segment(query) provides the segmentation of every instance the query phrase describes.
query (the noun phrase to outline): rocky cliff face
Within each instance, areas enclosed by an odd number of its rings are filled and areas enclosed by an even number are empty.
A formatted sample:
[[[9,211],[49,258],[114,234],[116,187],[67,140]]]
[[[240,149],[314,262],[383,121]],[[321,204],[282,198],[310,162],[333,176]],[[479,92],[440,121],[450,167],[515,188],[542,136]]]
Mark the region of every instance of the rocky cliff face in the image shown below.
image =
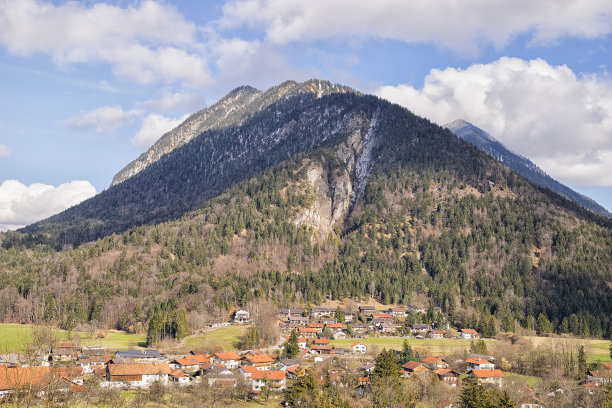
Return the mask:
[[[350,88],[345,86],[332,84],[327,81],[311,80],[303,83],[298,83],[294,81],[287,81],[264,92],[249,86],[243,86],[233,90],[211,107],[203,109],[192,115],[177,127],[164,135],[146,152],[130,163],[114,176],[111,186],[116,185],[134,176],[170,152],[187,143],[200,134],[208,130],[220,129],[232,126],[239,126],[255,113],[280,100],[306,93],[315,94],[317,98],[334,93],[356,92]]]

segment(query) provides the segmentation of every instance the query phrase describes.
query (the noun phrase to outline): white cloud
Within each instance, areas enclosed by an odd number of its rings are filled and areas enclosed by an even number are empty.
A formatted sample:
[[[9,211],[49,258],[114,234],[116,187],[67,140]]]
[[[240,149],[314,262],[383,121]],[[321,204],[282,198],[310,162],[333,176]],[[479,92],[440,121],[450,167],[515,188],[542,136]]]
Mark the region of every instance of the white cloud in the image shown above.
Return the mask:
[[[187,114],[181,118],[177,119],[168,118],[162,115],[153,113],[146,116],[143,120],[142,126],[133,139],[133,143],[138,146],[148,148],[167,132],[175,128],[187,118]]]
[[[376,93],[440,124],[462,118],[488,131],[512,150],[528,157],[550,174],[564,182],[580,186],[612,186],[612,82],[607,78],[577,75],[566,66],[552,66],[540,59],[528,61],[505,57],[489,64],[475,64],[466,69],[447,68],[443,70],[433,69],[425,79],[421,90],[408,85],[388,86],[380,88]]]
[[[196,52],[187,51],[194,48],[196,27],[193,23],[184,19],[173,6],[153,1],[144,1],[135,6],[121,7],[100,3],[90,6],[77,2],[69,2],[59,5],[33,0],[0,0],[0,46],[4,46],[10,53],[23,56],[39,53],[49,54],[56,64],[63,66],[79,63],[108,63],[117,77],[141,84],[181,81],[189,85],[203,86],[210,80],[205,59]]]
[[[299,1],[275,0],[234,0],[224,6],[220,26],[225,27],[247,26],[264,30],[270,42],[283,44],[295,40],[308,41],[341,37],[364,38],[371,37],[393,39],[408,42],[423,42],[475,52],[483,43],[501,47],[518,34],[529,34],[533,42],[546,43],[567,36],[594,38],[612,32],[612,2],[597,0],[565,1],[551,0],[518,0],[514,1],[490,0],[457,1],[453,0],[381,0],[373,2],[369,0],[321,0]]]
[[[0,144],[0,158],[4,157],[8,157],[9,156],[11,151],[10,150],[8,146]]]
[[[158,99],[151,99],[143,102],[137,103],[137,107],[151,112],[162,113],[172,111],[183,111],[194,112],[205,107],[205,99],[203,94],[199,93],[186,93],[176,92],[174,93],[167,93]]]
[[[119,106],[104,106],[82,114],[79,116],[66,120],[65,123],[70,128],[81,131],[88,130],[94,130],[99,133],[113,134],[119,127],[129,124],[136,113],[135,111],[125,111]]]
[[[87,181],[74,181],[56,186],[35,183],[27,186],[16,180],[5,180],[0,186],[0,230],[15,229],[46,218],[60,212],[89,198],[96,194],[95,188]]]

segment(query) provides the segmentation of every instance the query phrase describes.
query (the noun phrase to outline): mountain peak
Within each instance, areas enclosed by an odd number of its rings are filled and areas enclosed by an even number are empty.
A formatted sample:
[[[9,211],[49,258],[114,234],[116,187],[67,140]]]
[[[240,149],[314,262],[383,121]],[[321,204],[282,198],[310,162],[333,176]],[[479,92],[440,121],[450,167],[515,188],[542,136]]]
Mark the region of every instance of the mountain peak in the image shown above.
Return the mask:
[[[195,113],[174,129],[165,134],[148,150],[117,173],[114,177],[111,186],[114,186],[137,174],[165,155],[188,142],[205,131],[239,125],[253,114],[282,99],[286,99],[301,94],[315,94],[317,98],[336,93],[359,93],[352,88],[324,80],[311,79],[301,83],[290,79],[265,91],[261,91],[248,85],[239,86],[228,93],[216,103]]]

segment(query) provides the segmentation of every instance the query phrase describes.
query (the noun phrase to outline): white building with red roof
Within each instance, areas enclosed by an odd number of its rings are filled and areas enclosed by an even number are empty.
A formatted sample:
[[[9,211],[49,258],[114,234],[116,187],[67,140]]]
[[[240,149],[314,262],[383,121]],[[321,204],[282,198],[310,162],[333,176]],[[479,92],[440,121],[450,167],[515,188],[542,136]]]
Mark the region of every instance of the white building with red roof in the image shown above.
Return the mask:
[[[361,342],[357,342],[353,344],[352,343],[351,348],[353,354],[365,354],[367,351],[367,347],[363,344]]]

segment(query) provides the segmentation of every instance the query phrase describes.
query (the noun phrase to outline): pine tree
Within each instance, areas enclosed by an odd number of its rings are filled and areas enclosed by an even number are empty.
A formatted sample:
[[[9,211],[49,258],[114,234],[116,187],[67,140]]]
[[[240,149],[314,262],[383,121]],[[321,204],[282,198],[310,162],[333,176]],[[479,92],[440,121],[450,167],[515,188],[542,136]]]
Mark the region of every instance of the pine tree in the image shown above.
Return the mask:
[[[287,343],[285,343],[285,354],[287,358],[292,359],[299,353],[299,347],[297,333],[295,330],[292,330],[291,334]]]
[[[394,350],[383,349],[380,353],[376,359],[375,366],[373,372],[374,376],[379,378],[386,377],[399,377],[400,371],[400,366],[399,361]]]
[[[578,370],[580,375],[582,375],[585,373],[587,365],[585,351],[584,346],[580,346],[580,348],[578,352],[578,358],[577,356],[578,362]]]
[[[406,362],[414,360],[414,353],[411,346],[408,342],[407,339],[404,339],[400,360],[401,365],[406,363]]]

